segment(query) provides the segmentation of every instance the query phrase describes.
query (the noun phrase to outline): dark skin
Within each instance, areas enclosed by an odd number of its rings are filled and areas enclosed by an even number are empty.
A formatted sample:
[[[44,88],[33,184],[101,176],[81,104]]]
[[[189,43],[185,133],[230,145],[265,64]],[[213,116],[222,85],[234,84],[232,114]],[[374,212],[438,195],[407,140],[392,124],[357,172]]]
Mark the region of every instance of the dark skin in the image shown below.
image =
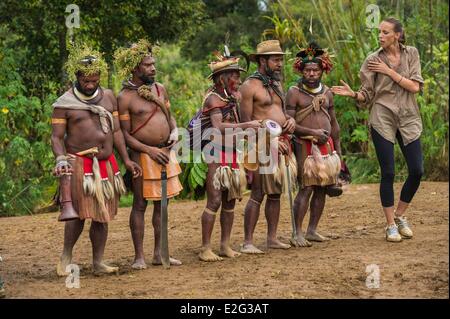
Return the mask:
[[[201,218],[202,224],[202,249],[199,255],[200,260],[209,262],[222,260],[221,256],[233,258],[239,256],[239,253],[231,249],[229,242],[234,218],[234,214],[235,200],[227,201],[228,192],[215,189],[213,185],[213,181],[216,170],[220,165],[219,163],[209,163],[206,184],[207,202],[206,206],[210,211],[217,212],[221,206],[222,210],[220,215],[221,233],[220,256],[215,254],[210,247],[210,241],[216,217],[216,216],[204,211]],[[210,113],[212,126],[223,134],[227,128],[256,129],[260,127],[260,121],[252,121],[244,123],[236,123],[229,117],[223,118],[221,111],[218,109],[213,109]],[[229,71],[218,75],[219,79],[216,79],[216,86],[219,90],[223,89],[223,83],[226,83],[227,93],[237,97],[239,96],[238,88],[241,83],[239,71]],[[223,107],[227,104],[214,95],[210,95],[206,100],[204,105],[206,109],[211,109],[217,107]]]
[[[51,118],[65,119],[67,124],[52,124],[52,134],[51,138],[52,148],[55,157],[69,153],[74,154],[96,146],[100,152],[96,155],[99,160],[109,158],[115,146],[127,169],[133,172],[133,176],[138,178],[142,173],[141,168],[135,162],[131,161],[127,153],[123,135],[120,129],[120,124],[117,117],[114,117],[114,130],[105,134],[101,128],[99,116],[89,111],[81,110],[70,110],[55,108]],[[111,272],[112,268],[102,262],[108,231],[108,224],[92,221],[90,232],[90,237],[93,249],[93,269],[97,272]],[[71,264],[73,248],[84,227],[84,220],[74,220],[65,222],[64,247],[60,260],[60,275],[64,275],[66,265]],[[100,74],[88,76],[77,74],[78,88],[85,94],[93,94],[99,86]],[[111,90],[103,89],[103,96],[96,97],[95,104],[102,106],[111,113],[117,110],[116,98]],[[73,169],[69,166],[55,167],[54,174],[59,177],[63,173],[71,173]]]
[[[241,121],[246,122],[253,120],[261,120],[270,119],[276,121],[283,129],[283,133],[293,133],[295,128],[295,120],[284,112],[282,106],[282,101],[274,91],[270,88],[268,93],[262,82],[256,79],[247,79],[240,88],[240,92],[242,96],[241,107]],[[253,245],[253,235],[259,215],[260,207],[257,203],[261,203],[264,198],[259,173],[255,170],[252,184],[251,199],[247,204],[245,209],[244,226],[245,235],[244,242],[241,251],[245,253],[257,254],[264,253]],[[280,195],[269,195],[265,208],[265,213],[268,224],[267,244],[268,248],[280,248],[285,249],[291,247],[279,241],[276,234],[280,211]],[[281,73],[283,62],[283,55],[272,55],[259,58],[260,63],[258,67],[258,71],[267,76],[267,70],[273,73]],[[287,154],[289,149],[289,145],[283,142],[279,142],[279,153],[283,154]],[[281,85],[279,90],[282,92]]]
[[[139,161],[140,153],[146,153],[155,161],[163,165],[169,163],[169,149],[176,141],[178,137],[175,118],[171,117],[171,125],[167,121],[166,117],[161,109],[154,103],[146,100],[139,96],[136,90],[125,89],[118,95],[119,115],[130,114],[130,120],[124,120],[120,122],[126,142],[130,149],[131,157],[134,161]],[[135,269],[146,269],[146,265],[143,244],[145,224],[144,216],[148,201],[143,196],[142,191],[143,183],[142,176],[133,180],[133,205],[130,217],[130,225],[135,252],[135,257],[132,267]],[[154,79],[156,72],[155,59],[147,55],[133,71],[131,82],[138,86],[145,84],[147,79]],[[154,252],[152,264],[157,265],[161,265],[160,249],[160,233],[161,201],[154,201],[154,205],[152,222],[154,230]],[[155,85],[157,85],[160,93],[159,98],[165,103],[169,100],[167,91],[162,84],[154,82],[151,87],[152,93],[158,96],[158,92]],[[133,135],[129,134],[133,129],[142,125],[155,108],[157,109],[154,115],[143,128]],[[170,263],[173,265],[181,265],[180,261],[170,257]],[[169,147],[158,148],[158,144],[169,144]],[[171,126],[175,129],[171,131]]]
[[[328,239],[316,232],[316,230],[325,205],[325,197],[326,199],[325,187],[317,186],[307,186],[299,190],[294,203],[294,210],[297,238],[291,240],[292,244],[298,247],[307,247],[311,246],[310,241],[324,241]],[[329,90],[326,95],[327,100],[326,105],[331,121],[326,116],[323,112],[313,112],[309,115],[300,123],[296,123],[296,128],[295,133],[298,137],[307,136],[313,136],[318,142],[318,144],[324,144],[328,140],[329,134],[333,140],[336,151],[341,157],[340,139],[339,134],[340,129],[336,117],[333,105],[333,95]],[[301,109],[306,107],[311,104],[313,98],[295,88],[290,88],[286,97],[288,108],[288,113],[295,118],[295,109]],[[302,71],[303,78],[301,82],[311,89],[319,87],[323,72],[319,64],[315,63],[307,63]],[[311,216],[306,235],[301,230],[303,221],[308,209],[308,205],[310,206]],[[298,149],[296,153],[298,163],[300,163],[300,154]]]

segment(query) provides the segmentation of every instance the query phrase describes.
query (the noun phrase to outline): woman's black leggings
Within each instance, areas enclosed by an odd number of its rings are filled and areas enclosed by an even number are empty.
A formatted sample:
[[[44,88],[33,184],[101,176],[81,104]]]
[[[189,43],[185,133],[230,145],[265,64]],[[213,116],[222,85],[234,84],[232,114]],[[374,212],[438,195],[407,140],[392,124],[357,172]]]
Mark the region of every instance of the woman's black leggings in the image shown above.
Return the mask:
[[[390,207],[394,206],[394,193],[393,186],[395,174],[394,153],[394,144],[381,136],[375,129],[371,128],[371,133],[381,171],[380,195],[383,208],[384,207]],[[420,139],[415,140],[406,146],[404,146],[400,132],[397,130],[396,137],[398,142],[404,157],[405,157],[408,169],[408,176],[402,188],[400,196],[400,200],[407,203],[410,203],[420,184],[420,181],[423,174],[423,160]]]

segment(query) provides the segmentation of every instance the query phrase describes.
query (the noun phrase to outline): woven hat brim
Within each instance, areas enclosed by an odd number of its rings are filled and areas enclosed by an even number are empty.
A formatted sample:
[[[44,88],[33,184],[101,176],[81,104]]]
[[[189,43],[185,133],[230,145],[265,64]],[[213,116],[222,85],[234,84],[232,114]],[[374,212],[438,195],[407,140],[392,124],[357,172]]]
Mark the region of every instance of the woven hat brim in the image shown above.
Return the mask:
[[[215,71],[210,74],[207,78],[210,79],[214,76],[213,75],[227,71],[233,71],[246,72],[246,70],[240,67],[234,66],[229,66]]]
[[[250,54],[249,56],[249,60],[253,62],[257,62],[256,61],[257,56],[266,55],[284,55],[287,53],[275,51],[271,51],[273,52],[256,53]]]

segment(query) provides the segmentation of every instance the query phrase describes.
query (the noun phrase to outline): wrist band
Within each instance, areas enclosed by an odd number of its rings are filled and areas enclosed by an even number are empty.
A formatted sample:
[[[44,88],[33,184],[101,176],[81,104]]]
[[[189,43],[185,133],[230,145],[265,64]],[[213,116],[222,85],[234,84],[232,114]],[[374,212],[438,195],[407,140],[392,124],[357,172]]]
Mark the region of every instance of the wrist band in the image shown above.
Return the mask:
[[[57,163],[63,161],[67,161],[67,156],[65,155],[60,155],[56,157],[56,161]]]
[[[119,120],[123,121],[127,121],[130,120],[130,116],[129,113],[124,113],[126,114],[119,115]]]
[[[67,122],[67,120],[63,118],[52,118],[51,121],[52,124],[66,124]]]
[[[401,84],[399,83],[403,80],[403,76],[401,76],[401,78],[397,83],[397,84]]]
[[[58,162],[57,161],[56,168],[64,167],[65,166],[69,166],[69,164],[66,160],[62,160]]]

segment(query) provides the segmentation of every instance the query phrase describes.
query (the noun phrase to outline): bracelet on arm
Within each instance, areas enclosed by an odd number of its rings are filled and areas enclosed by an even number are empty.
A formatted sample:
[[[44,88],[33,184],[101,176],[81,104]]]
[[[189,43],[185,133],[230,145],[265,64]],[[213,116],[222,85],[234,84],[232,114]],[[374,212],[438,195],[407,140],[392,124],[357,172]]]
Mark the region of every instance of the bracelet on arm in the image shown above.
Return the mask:
[[[399,84],[401,84],[399,83],[403,80],[403,76],[401,76],[400,80],[396,83]]]
[[[67,161],[67,156],[65,155],[60,155],[56,157],[56,163],[58,163],[62,161]]]

